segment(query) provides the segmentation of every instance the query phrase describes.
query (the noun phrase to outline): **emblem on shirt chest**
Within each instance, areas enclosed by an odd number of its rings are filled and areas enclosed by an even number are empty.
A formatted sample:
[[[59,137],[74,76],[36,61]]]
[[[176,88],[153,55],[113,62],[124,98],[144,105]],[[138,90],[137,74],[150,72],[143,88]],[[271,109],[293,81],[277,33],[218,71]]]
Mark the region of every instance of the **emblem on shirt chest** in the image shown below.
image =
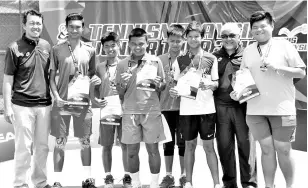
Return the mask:
[[[30,52],[27,52],[25,55],[27,58],[30,54]]]

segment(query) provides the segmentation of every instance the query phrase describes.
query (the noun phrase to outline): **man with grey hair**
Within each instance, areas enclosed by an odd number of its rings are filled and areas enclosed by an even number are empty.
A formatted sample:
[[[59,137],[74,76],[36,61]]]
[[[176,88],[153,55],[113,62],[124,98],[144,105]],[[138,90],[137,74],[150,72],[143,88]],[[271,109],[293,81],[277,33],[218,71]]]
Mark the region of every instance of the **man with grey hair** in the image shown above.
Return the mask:
[[[242,104],[230,98],[230,94],[233,90],[231,83],[233,74],[240,68],[242,57],[243,48],[240,41],[240,36],[241,30],[237,23],[225,23],[221,29],[222,46],[221,49],[213,53],[218,58],[218,64],[219,84],[218,89],[214,91],[215,103],[217,116],[216,117],[216,134],[218,151],[223,171],[223,178],[222,178],[225,188],[237,188],[236,166],[235,155],[235,142],[234,138],[236,135],[240,167],[241,183],[243,188],[250,188],[257,187],[255,160],[249,160],[250,153],[254,153],[255,147],[251,147],[249,136],[249,129],[245,121],[246,111],[246,103]]]

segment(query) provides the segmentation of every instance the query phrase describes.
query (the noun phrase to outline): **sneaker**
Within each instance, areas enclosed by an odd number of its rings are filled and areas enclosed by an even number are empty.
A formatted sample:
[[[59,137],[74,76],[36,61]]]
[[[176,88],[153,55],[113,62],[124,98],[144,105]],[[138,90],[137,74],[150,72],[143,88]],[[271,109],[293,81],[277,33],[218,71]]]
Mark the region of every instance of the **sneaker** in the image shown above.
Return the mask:
[[[183,188],[185,186],[186,182],[186,176],[182,176],[179,180],[180,188]]]
[[[84,181],[82,181],[82,188],[97,188],[95,185],[95,180],[93,178],[89,178]]]
[[[132,188],[142,188],[141,182],[140,181],[138,182],[132,182]]]
[[[62,188],[62,185],[58,182],[54,182],[53,186],[51,187],[54,188]]]
[[[170,175],[166,175],[163,179],[159,186],[161,188],[169,188],[174,187],[175,182],[174,181],[174,177]]]
[[[131,188],[132,186],[132,178],[129,176],[131,175],[125,174],[122,180],[123,182],[123,187],[126,188]]]
[[[184,188],[193,188],[192,184],[190,182],[186,182]]]
[[[107,175],[105,179],[104,177],[105,186],[103,187],[108,188],[113,188],[114,180],[113,176],[111,175]]]
[[[14,188],[29,188],[28,184],[24,184],[20,186],[14,186]]]

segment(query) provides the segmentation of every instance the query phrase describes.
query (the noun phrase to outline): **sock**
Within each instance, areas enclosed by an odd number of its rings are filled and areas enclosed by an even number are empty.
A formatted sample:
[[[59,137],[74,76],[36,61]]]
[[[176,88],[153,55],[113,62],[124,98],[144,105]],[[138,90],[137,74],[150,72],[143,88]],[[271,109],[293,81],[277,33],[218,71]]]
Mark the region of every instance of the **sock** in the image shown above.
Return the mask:
[[[54,172],[54,182],[60,182],[61,184],[61,177],[63,176],[62,172]]]
[[[180,177],[186,176],[186,172],[184,172],[183,175],[182,173]]]
[[[91,166],[83,166],[84,172],[84,174],[85,178],[84,176],[85,179],[93,177],[91,175]]]
[[[133,182],[140,182],[139,175],[139,171],[135,173],[131,173],[131,177]]]
[[[185,182],[187,183],[184,185],[188,185],[192,186],[193,185],[189,182]]]
[[[154,184],[158,184],[159,174],[159,173],[155,174],[152,174],[151,177],[152,177],[151,182]]]
[[[172,172],[166,172],[166,176],[172,176]]]
[[[124,174],[125,176],[125,174],[130,175],[130,173],[125,171]]]
[[[105,174],[106,176],[111,175],[111,172],[106,172]]]

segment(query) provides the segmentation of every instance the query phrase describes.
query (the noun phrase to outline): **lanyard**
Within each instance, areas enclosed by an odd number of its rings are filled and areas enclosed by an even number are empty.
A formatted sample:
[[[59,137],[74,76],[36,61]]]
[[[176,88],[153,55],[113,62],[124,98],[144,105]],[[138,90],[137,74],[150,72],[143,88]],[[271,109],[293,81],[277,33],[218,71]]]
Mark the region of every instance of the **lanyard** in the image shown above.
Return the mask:
[[[77,60],[74,54],[71,46],[69,42],[67,42],[69,50],[71,54],[73,61],[73,63],[75,67],[75,75],[77,73],[78,74],[82,73],[79,71],[78,64]]]
[[[262,51],[259,44],[257,46],[258,51],[261,58],[264,63],[267,58],[269,54],[271,48],[272,42],[271,40],[269,43],[269,45],[267,49],[265,54],[263,55]]]

